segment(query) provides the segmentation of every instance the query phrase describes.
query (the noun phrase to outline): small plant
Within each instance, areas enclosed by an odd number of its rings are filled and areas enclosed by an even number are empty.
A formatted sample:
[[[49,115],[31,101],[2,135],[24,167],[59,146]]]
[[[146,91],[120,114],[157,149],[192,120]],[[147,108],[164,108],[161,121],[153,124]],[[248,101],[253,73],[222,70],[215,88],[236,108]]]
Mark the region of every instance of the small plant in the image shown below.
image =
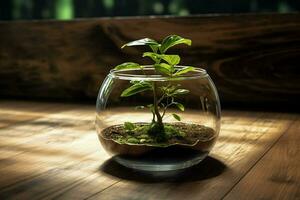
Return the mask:
[[[126,62],[117,66],[107,76],[101,86],[97,100],[96,128],[100,142],[106,151],[111,154],[113,159],[123,166],[144,171],[166,171],[183,169],[197,164],[206,157],[217,140],[220,126],[220,106],[217,92],[212,81],[204,69],[189,66],[179,65],[181,59],[179,55],[168,54],[169,49],[176,45],[183,44],[190,46],[192,40],[175,35],[169,35],[160,43],[152,39],[146,38],[127,43],[121,47],[125,47],[145,45],[150,50],[141,54],[154,62],[151,66],[143,65],[133,62]],[[128,107],[133,104],[132,110],[122,109]],[[133,109],[141,109],[136,113],[132,113]],[[148,97],[145,103],[144,94]],[[123,86],[121,91],[119,86]]]
[[[180,56],[167,54],[166,53],[170,48],[176,45],[183,44],[190,46],[191,44],[191,40],[175,35],[170,35],[163,39],[161,43],[149,38],[146,38],[130,42],[122,46],[121,48],[133,46],[149,46],[152,52],[144,52],[142,57],[148,57],[152,59],[154,68],[156,72],[165,76],[170,80],[165,86],[158,86],[155,81],[131,81],[131,86],[126,89],[121,93],[121,97],[128,97],[139,93],[148,91],[153,93],[153,103],[148,105],[140,105],[135,108],[138,109],[148,109],[152,114],[152,122],[146,125],[139,125],[128,122],[124,122],[124,127],[127,133],[134,135],[137,135],[138,140],[135,138],[129,138],[127,141],[131,143],[137,143],[143,141],[155,140],[157,142],[162,142],[171,137],[184,137],[184,133],[178,130],[174,127],[170,125],[165,125],[163,121],[169,107],[173,106],[177,107],[180,111],[184,111],[185,109],[184,105],[177,100],[179,96],[189,93],[189,90],[183,88],[178,84],[171,83],[171,80],[196,69],[193,67],[189,66],[182,68],[175,68],[180,62]],[[115,67],[116,70],[137,69],[141,69],[144,73],[144,66],[134,62],[126,62]],[[181,116],[173,112],[171,115],[177,120],[181,121]]]

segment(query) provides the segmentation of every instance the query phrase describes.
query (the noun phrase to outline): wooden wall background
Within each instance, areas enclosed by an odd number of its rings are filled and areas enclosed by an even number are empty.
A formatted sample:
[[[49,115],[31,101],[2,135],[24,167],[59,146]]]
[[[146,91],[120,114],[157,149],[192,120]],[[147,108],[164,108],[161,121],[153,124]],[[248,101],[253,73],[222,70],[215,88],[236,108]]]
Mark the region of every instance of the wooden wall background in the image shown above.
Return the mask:
[[[128,41],[144,37],[150,37],[156,39],[175,33],[193,39],[193,47],[180,47],[176,51],[183,55],[183,64],[204,67],[211,76],[218,88],[222,103],[253,105],[257,103],[272,104],[282,107],[292,104],[296,104],[300,99],[300,14],[265,14],[251,15],[231,15],[179,17],[162,17],[85,19],[72,21],[46,21],[0,22],[0,98],[11,98],[56,99],[76,101],[81,100],[95,100],[97,93],[102,81],[108,72],[113,66],[125,61],[133,60],[141,62],[139,48],[129,48],[122,51],[119,47]]]

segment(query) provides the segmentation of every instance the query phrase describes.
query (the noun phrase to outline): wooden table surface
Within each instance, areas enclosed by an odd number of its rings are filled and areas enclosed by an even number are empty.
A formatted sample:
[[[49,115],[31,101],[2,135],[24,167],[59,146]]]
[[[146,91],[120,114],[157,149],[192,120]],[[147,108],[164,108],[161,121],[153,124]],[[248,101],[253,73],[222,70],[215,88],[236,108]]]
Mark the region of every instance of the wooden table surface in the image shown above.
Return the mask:
[[[94,127],[95,110],[94,106],[86,105],[13,101],[1,101],[0,102],[0,199],[102,199],[106,200],[115,199],[134,199],[138,200],[149,199],[182,199],[186,200],[195,199],[300,199],[300,114],[235,111],[227,110],[222,113],[222,126],[219,139],[209,157],[200,164],[176,175],[164,174],[151,175],[138,172],[125,168],[112,161],[100,145]]]

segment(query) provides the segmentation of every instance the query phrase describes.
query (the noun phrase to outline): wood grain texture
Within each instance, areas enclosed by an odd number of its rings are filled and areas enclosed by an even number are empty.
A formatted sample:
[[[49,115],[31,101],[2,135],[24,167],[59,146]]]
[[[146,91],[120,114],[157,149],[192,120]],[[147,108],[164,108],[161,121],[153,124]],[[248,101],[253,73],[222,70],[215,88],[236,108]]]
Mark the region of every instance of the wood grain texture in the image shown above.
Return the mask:
[[[243,185],[245,183],[249,184],[255,193],[256,182],[252,184],[251,176],[258,176],[263,172],[260,166],[275,167],[273,172],[266,173],[259,182],[257,186],[266,184],[265,188],[270,184],[268,179],[273,173],[282,172],[282,176],[294,181],[291,185],[297,183],[297,171],[298,161],[289,159],[291,155],[296,155],[298,138],[297,134],[300,116],[293,114],[256,112],[223,111],[222,127],[219,140],[208,158],[200,164],[190,169],[171,176],[149,175],[130,170],[113,162],[100,145],[94,129],[94,107],[74,104],[60,104],[29,102],[16,102],[0,101],[0,110],[2,117],[7,113],[14,116],[15,121],[7,122],[6,126],[0,127],[0,199],[220,199],[231,191],[236,195],[243,194],[248,194]],[[271,197],[295,197],[297,190],[287,188],[288,193],[283,192]],[[277,159],[276,155],[281,151],[286,151],[285,164],[281,163],[282,159]],[[284,181],[275,183],[284,188],[289,185]],[[23,116],[35,116],[32,120]],[[261,196],[260,190],[258,190],[257,197]],[[288,166],[287,171],[281,171]],[[284,144],[289,144],[287,149]]]
[[[211,76],[219,90],[222,102],[245,103],[249,105],[257,103],[274,103],[275,107],[281,108],[297,102],[300,96],[300,75],[299,71],[300,41],[300,14],[262,14],[260,15],[229,15],[184,17],[176,18],[172,17],[146,18],[110,18],[67,21],[0,22],[0,96],[5,97],[50,98],[76,100],[95,99],[98,90],[105,76],[112,67],[122,62],[130,60],[147,63],[147,60],[141,60],[140,48],[129,48],[121,51],[119,47],[129,41],[147,36],[156,39],[175,33],[193,39],[192,47],[179,47],[174,50],[183,56],[182,63],[205,68]],[[288,102],[288,104],[280,104],[279,102]]]
[[[260,161],[234,188],[226,197],[225,200],[236,199],[276,199],[281,200],[300,199],[300,158],[299,160],[300,150],[299,144],[300,138],[300,120],[294,122],[286,132],[279,140],[276,144]]]

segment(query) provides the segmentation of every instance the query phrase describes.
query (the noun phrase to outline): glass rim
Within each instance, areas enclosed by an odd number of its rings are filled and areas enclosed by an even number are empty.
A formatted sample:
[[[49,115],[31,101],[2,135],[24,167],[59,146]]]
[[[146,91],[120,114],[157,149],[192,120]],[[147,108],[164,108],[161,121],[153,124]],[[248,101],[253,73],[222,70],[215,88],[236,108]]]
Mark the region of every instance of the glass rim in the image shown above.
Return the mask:
[[[126,69],[118,70],[114,69],[110,70],[110,71],[109,75],[113,78],[124,80],[140,80],[157,81],[161,81],[180,80],[193,79],[202,78],[206,78],[208,75],[205,69],[196,67],[193,67],[196,69],[186,74],[181,75],[174,77],[165,76],[161,74],[138,74],[134,73],[137,71],[143,71],[140,69]],[[155,71],[153,65],[143,65],[143,70],[150,71],[151,70]],[[175,66],[176,69],[182,69],[190,66]],[[134,72],[129,74],[128,72]],[[123,73],[121,72],[123,72],[127,72],[128,73]]]

